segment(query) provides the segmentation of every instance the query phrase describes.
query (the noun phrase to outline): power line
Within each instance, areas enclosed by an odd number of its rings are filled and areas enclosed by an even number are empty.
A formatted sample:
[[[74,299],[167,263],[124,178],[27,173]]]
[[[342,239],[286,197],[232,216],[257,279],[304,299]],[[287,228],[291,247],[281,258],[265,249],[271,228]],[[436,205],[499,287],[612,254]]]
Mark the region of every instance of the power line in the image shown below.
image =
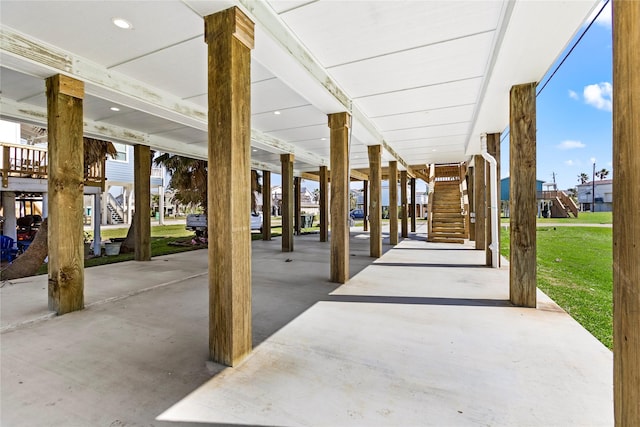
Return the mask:
[[[559,69],[564,63],[568,58],[595,22],[601,14],[609,2],[611,0],[605,0],[605,1],[599,11],[587,26],[575,42],[570,49],[564,56],[560,63],[556,67],[550,76],[546,80],[542,86],[536,93],[536,97],[540,94],[555,75]],[[500,144],[502,143],[509,133],[509,127],[507,126],[503,132],[501,136]]]
[[[580,36],[575,42],[569,51],[565,55],[560,63],[556,67],[553,72],[545,82],[536,95],[537,97],[541,93],[554,76],[559,69],[564,63],[569,56],[577,46],[600,15],[609,2],[609,0],[606,0],[596,15],[585,29]]]

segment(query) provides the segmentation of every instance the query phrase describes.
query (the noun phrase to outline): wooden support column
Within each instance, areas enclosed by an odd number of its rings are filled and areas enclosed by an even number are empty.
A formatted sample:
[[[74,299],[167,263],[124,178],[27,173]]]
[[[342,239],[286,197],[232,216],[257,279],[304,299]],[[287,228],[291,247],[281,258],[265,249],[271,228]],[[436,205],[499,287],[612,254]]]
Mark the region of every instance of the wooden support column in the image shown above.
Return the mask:
[[[411,220],[411,232],[416,233],[416,179],[411,177],[410,186],[410,198],[411,198],[410,202]]]
[[[369,231],[369,217],[368,219],[369,211],[369,183],[366,179],[363,183],[363,216],[364,214],[363,223],[363,231]]]
[[[328,194],[328,170],[327,166],[321,166],[319,173],[319,191],[320,195],[319,208],[320,209],[319,216],[320,226],[320,242],[326,242],[328,239],[328,219],[329,215]]]
[[[61,75],[55,75],[46,79],[48,127],[48,193],[50,208],[48,219],[48,308],[59,315],[83,309],[84,305],[83,193],[84,187],[83,146],[83,110],[84,82]]]
[[[486,226],[486,199],[485,170],[485,160],[480,156],[476,154],[474,161],[474,194],[475,200],[474,204],[475,210],[475,250],[485,250],[486,242],[485,238]]]
[[[398,245],[398,202],[397,179],[397,161],[390,161],[388,171],[389,176],[388,180],[389,190],[389,214],[390,236],[390,245]]]
[[[301,177],[294,177],[294,232],[297,236],[301,234]]]
[[[535,94],[536,82],[512,86],[510,93],[510,209],[510,300],[515,306],[536,307],[536,147],[536,99]]]
[[[294,248],[294,224],[293,219],[294,215],[293,184],[293,170],[294,154],[283,154],[280,156],[281,162],[281,174],[282,196],[282,252],[293,252]]]
[[[330,281],[337,283],[346,283],[349,279],[349,184],[350,180],[349,171],[349,132],[351,117],[347,112],[328,114],[328,124],[330,128],[331,198],[331,250]]]
[[[469,224],[469,241],[475,241],[476,237],[476,232],[475,195],[474,181],[475,175],[474,176],[475,167],[468,167],[466,178],[467,182],[467,191],[469,202],[469,210],[468,214]]]
[[[150,236],[151,232],[150,217],[150,186],[151,164],[151,155],[149,146],[138,145],[134,145],[134,176],[135,214],[133,220],[135,248],[134,255],[134,259],[138,261],[151,261],[151,243]]]
[[[408,237],[408,227],[407,196],[407,171],[405,170],[400,172],[400,184],[401,194],[400,198],[401,212],[401,235],[404,239]]]
[[[267,170],[263,170],[262,177],[263,175],[262,192],[262,207],[263,215],[262,234],[263,240],[267,241],[271,241],[271,214],[272,210],[271,199],[271,172]]]
[[[209,145],[208,156],[209,291],[209,347],[212,360],[230,366],[238,365],[252,350],[251,284],[251,238],[249,213],[251,209],[250,128],[251,95],[250,78],[251,50],[254,45],[254,24],[240,9],[234,7],[205,17],[205,40],[208,45],[208,128]]]
[[[489,164],[487,162],[486,177],[486,213],[486,230],[485,234],[486,238],[486,266],[492,266],[492,251],[489,247],[492,243],[492,239],[493,215],[491,207],[492,192],[491,191],[491,180],[497,181],[496,189],[497,188],[498,203],[495,207],[498,211],[498,220],[499,222],[500,217],[499,213],[500,209],[500,174],[499,163],[500,141],[500,133],[494,133],[490,134],[487,134],[487,152],[496,159],[497,165],[497,176],[491,176]],[[498,223],[498,243],[499,241],[499,236],[500,224]],[[498,264],[501,256],[498,253]]]
[[[368,152],[370,171],[369,177],[370,181],[370,207],[369,211],[370,233],[370,257],[379,258],[382,254],[382,247],[381,218],[382,214],[381,201],[381,145],[375,145],[373,146],[368,146]]]
[[[613,128],[613,277],[614,299],[614,409],[616,426],[640,426],[640,243],[640,222],[637,218],[640,211],[640,200],[638,193],[640,182],[640,97],[640,2],[614,0],[612,8],[613,18]]]

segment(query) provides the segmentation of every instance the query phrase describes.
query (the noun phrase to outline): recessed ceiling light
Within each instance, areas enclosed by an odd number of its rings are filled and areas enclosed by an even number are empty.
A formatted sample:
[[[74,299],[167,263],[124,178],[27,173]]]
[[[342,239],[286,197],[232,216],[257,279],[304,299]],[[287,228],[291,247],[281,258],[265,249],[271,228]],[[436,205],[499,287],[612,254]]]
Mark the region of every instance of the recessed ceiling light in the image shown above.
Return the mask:
[[[113,24],[122,29],[132,29],[133,25],[127,20],[123,18],[115,17],[116,18],[112,18],[112,20]]]
[[[432,152],[436,152],[438,150],[434,148],[433,150],[432,148]]]
[[[110,107],[110,110],[115,112],[120,111],[120,108],[116,107]]]
[[[279,111],[274,111],[274,115],[279,115],[282,113]]]
[[[259,150],[256,149],[252,149],[252,152],[256,152]]]
[[[328,138],[323,137],[322,136],[321,141],[324,141]]]

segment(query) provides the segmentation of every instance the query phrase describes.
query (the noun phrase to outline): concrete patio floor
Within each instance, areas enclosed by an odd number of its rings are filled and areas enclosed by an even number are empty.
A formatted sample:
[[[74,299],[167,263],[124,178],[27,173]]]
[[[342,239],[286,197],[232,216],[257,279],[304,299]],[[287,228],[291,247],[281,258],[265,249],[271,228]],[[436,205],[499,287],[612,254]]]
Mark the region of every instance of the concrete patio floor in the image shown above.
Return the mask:
[[[86,310],[54,318],[47,310],[46,275],[9,282],[1,288],[1,356],[0,425],[5,426],[167,426],[185,425],[363,426],[376,425],[613,426],[612,395],[612,353],[539,291],[538,310],[512,307],[508,302],[508,270],[483,268],[484,254],[468,245],[427,244],[420,233],[391,248],[378,260],[369,259],[368,233],[351,231],[351,281],[341,287],[329,282],[329,243],[319,243],[317,235],[296,236],[294,253],[280,253],[280,239],[253,242],[253,355],[233,370],[207,361],[208,327],[207,253],[203,250],[155,258],[147,263],[129,262],[86,269]]]

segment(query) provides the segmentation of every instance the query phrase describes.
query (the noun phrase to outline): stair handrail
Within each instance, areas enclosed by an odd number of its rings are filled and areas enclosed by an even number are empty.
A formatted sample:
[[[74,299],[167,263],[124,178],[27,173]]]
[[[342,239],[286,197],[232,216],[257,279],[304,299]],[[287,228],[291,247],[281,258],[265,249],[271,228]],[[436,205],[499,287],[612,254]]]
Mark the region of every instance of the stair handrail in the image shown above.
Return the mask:
[[[461,202],[461,206],[464,225],[464,231],[466,238],[469,238],[469,203],[468,194],[467,183],[465,178],[467,173],[466,162],[461,162],[459,166],[460,186]]]
[[[571,212],[577,219],[578,215],[578,207],[574,200],[570,197],[568,196],[566,192],[562,191],[558,191],[558,196],[563,203]]]
[[[107,193],[108,195],[107,202],[108,206],[110,206],[115,210],[116,214],[120,216],[123,220],[124,218],[124,211],[123,207],[111,193]]]

